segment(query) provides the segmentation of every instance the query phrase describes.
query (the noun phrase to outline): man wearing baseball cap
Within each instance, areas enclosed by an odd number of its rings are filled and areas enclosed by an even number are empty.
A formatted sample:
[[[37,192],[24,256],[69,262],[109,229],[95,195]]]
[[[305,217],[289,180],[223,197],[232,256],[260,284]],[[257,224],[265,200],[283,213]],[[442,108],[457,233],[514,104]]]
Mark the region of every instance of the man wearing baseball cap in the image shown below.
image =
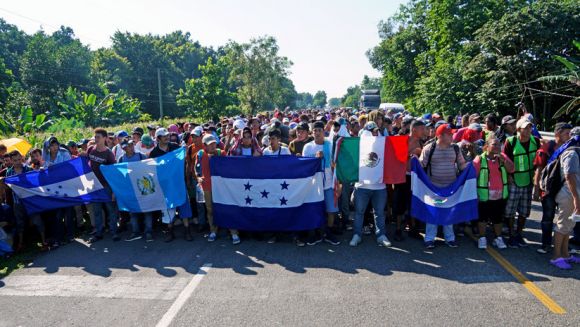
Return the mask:
[[[535,166],[534,165],[537,151],[541,144],[539,139],[531,135],[532,127],[532,123],[526,119],[521,119],[516,122],[517,135],[507,138],[505,142],[503,151],[515,165],[514,173],[510,174],[508,191],[509,195],[506,206],[504,216],[508,221],[508,225],[510,236],[508,242],[508,246],[514,248],[528,246],[522,235],[525,223],[531,212],[532,193],[534,185]],[[518,221],[516,230],[514,232],[514,222],[516,211],[518,214]]]
[[[452,143],[452,130],[449,124],[443,124],[436,128],[436,141],[425,146],[422,151],[419,160],[429,176],[433,184],[439,187],[444,187],[450,185],[456,180],[458,171],[463,170],[467,164],[458,146]],[[438,225],[427,223],[424,240],[424,244],[427,249],[431,249],[435,247],[435,238],[437,233]],[[454,248],[458,246],[455,240],[453,225],[444,225],[443,228],[445,243],[450,247]]]
[[[169,131],[165,128],[158,128],[155,132],[155,136],[158,143],[149,155],[149,158],[156,158],[164,155],[175,150],[179,149],[180,146],[176,143],[170,142],[169,137]],[[177,208],[177,211],[180,212],[180,217],[182,219],[185,229],[185,239],[191,242],[192,238],[191,233],[189,225],[189,217],[181,216],[181,212],[191,212],[191,208],[188,199],[185,204]],[[171,217],[168,226],[165,242],[169,242],[173,241],[175,237],[173,229],[174,226],[173,217]],[[186,192],[185,188],[183,191]]]
[[[196,156],[195,159],[196,174],[198,183],[201,184],[204,195],[207,219],[210,227],[210,233],[208,237],[208,242],[212,242],[216,240],[218,231],[218,226],[214,225],[213,217],[211,176],[209,162],[210,157],[215,156],[225,156],[225,152],[218,148],[217,147],[217,140],[213,135],[208,134],[203,137],[203,143],[204,149],[200,150]],[[230,232],[232,237],[232,243],[235,245],[239,244],[241,241],[238,235],[238,231],[230,228]]]
[[[499,132],[497,136],[501,143],[502,143],[502,147],[508,137],[510,137],[514,135],[516,131],[516,124],[517,120],[510,115],[507,115],[502,118],[500,129]]]

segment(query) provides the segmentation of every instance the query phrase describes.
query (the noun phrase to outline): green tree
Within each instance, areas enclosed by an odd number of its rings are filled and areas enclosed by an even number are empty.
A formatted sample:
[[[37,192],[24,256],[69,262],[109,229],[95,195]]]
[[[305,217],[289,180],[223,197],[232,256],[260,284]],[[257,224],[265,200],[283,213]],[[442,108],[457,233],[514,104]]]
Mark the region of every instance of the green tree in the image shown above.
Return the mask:
[[[0,58],[2,58],[7,69],[9,69],[16,78],[20,79],[20,58],[26,49],[29,37],[24,32],[20,30],[14,25],[8,24],[4,19],[0,18]]]
[[[210,56],[205,65],[200,65],[199,68],[202,77],[185,80],[185,89],[180,89],[177,98],[177,103],[180,108],[184,109],[187,114],[207,120],[217,118],[225,113],[227,108],[235,104],[235,95],[229,89],[227,82],[228,77],[223,62],[219,61],[216,64]]]
[[[237,91],[237,95],[241,108],[247,113],[251,115],[260,110],[270,110],[278,105],[281,100],[284,88],[294,87],[288,81],[289,68],[293,64],[289,59],[278,54],[279,48],[277,44],[276,39],[270,36],[258,38],[250,40],[250,42],[241,44],[231,40],[225,48],[225,58],[230,72],[229,83],[235,87]]]
[[[341,105],[341,99],[339,98],[330,98],[328,101],[328,105],[333,108],[338,107]]]
[[[314,96],[313,99],[312,105],[315,107],[323,108],[326,105],[327,101],[327,96],[325,91],[321,90],[322,91],[317,91]]]
[[[49,36],[40,31],[30,38],[26,49],[21,58],[21,68],[22,82],[31,99],[34,113],[38,114],[55,108],[54,98],[65,92],[68,87],[73,86],[88,91],[96,90],[96,86],[90,78],[90,64],[92,57],[90,50],[77,39],[70,28],[61,27],[61,29]]]
[[[341,105],[345,107],[359,108],[359,101],[362,94],[362,91],[359,85],[355,85],[355,86],[350,87],[347,89],[347,93],[341,98]]]
[[[298,93],[296,101],[296,107],[299,108],[309,108],[312,106],[313,100],[313,96],[311,93],[305,92],[301,92],[303,93]]]

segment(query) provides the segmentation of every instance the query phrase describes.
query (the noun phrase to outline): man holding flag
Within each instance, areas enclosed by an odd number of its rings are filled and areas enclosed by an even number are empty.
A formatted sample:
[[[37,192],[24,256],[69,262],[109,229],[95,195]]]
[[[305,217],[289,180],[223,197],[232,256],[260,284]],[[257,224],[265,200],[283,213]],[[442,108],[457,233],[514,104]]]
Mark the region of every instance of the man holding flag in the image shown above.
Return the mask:
[[[80,155],[88,156],[90,166],[95,175],[109,194],[112,194],[111,190],[100,169],[100,165],[108,165],[116,163],[116,161],[113,153],[106,145],[106,141],[108,136],[107,131],[101,128],[97,128],[94,132],[95,145],[88,148],[87,152]],[[88,242],[91,243],[97,242],[103,238],[104,230],[104,224],[103,209],[107,212],[109,219],[109,223],[110,231],[113,236],[113,241],[119,241],[120,237],[117,233],[118,215],[112,201],[106,202],[91,203],[90,207],[93,213],[95,220],[95,226],[96,232],[94,236],[90,238]]]
[[[321,158],[325,175],[324,184],[324,199],[326,204],[327,218],[327,225],[322,235],[312,235],[307,242],[308,245],[314,245],[319,243],[323,240],[332,245],[338,245],[341,243],[334,236],[331,231],[331,227],[334,226],[334,219],[338,210],[334,200],[333,180],[333,176],[331,168],[332,154],[332,142],[326,139],[324,135],[324,123],[321,121],[316,121],[313,126],[314,140],[304,146],[303,153],[303,157],[314,157]]]
[[[421,165],[426,169],[426,173],[431,179],[432,184],[438,187],[445,187],[453,183],[457,179],[458,171],[465,169],[466,163],[461,153],[458,146],[452,143],[453,134],[449,124],[442,124],[436,130],[437,141],[430,144],[423,149],[420,158]],[[435,239],[437,232],[438,225],[427,222],[425,236],[424,240],[426,248],[431,249],[435,247]],[[443,231],[446,244],[450,247],[457,247],[453,229],[453,225],[443,225]]]

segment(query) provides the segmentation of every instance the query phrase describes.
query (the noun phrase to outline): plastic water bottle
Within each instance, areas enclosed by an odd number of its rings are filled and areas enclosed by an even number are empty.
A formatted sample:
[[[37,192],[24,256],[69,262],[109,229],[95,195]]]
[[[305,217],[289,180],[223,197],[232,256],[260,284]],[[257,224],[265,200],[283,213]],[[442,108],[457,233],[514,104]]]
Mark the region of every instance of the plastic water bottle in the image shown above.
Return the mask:
[[[200,184],[197,184],[196,189],[196,202],[199,203],[205,203],[204,191],[203,190]]]

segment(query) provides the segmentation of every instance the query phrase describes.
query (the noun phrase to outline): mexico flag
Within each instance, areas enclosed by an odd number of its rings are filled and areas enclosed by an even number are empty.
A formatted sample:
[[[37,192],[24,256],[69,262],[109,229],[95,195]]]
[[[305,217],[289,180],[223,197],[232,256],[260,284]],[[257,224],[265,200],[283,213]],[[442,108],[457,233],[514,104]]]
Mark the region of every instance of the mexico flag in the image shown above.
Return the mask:
[[[337,141],[334,156],[334,160],[336,165],[335,172],[339,181],[348,183],[353,182],[358,182],[364,184],[376,184],[380,183],[389,184],[398,184],[405,183],[408,153],[408,136],[390,136],[386,137],[367,135],[363,135],[359,137],[339,138]]]

